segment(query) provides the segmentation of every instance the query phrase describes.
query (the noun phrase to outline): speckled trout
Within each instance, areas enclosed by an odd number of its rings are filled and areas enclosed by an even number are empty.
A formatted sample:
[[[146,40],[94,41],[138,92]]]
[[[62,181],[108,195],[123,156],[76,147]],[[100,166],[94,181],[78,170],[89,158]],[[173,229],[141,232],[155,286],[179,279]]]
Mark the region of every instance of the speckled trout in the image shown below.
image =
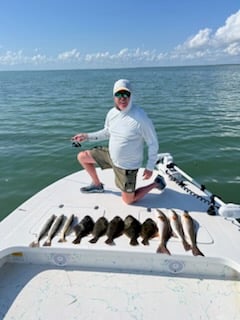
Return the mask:
[[[65,218],[63,214],[59,216],[55,219],[55,220],[50,229],[48,233],[48,236],[46,240],[43,245],[44,246],[51,246],[51,244],[52,240],[57,233],[60,229],[62,226],[62,224]]]
[[[32,242],[29,246],[32,247],[39,247],[40,245],[40,241],[46,236],[56,217],[57,216],[54,215],[50,216],[41,229],[37,238],[37,240]]]
[[[72,213],[66,220],[61,232],[60,239],[57,241],[61,243],[62,242],[66,242],[67,240],[66,241],[66,236],[70,231],[74,221],[74,216]]]

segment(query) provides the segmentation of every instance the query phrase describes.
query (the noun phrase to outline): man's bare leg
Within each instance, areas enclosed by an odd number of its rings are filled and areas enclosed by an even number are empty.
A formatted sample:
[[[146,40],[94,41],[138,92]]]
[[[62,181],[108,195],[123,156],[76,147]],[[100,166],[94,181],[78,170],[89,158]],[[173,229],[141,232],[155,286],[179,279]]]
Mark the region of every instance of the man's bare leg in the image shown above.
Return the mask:
[[[78,154],[77,158],[79,162],[82,166],[88,173],[92,179],[93,184],[97,186],[101,185],[101,181],[100,181],[96,171],[96,162],[92,157],[89,151],[88,150],[84,151],[83,151]],[[148,193],[153,189],[158,187],[159,185],[158,183],[154,182],[146,186],[138,188],[135,192],[131,193],[123,192],[122,190],[122,197],[123,201],[127,204],[131,204],[141,199]]]
[[[130,204],[131,204],[141,199],[148,193],[153,189],[159,186],[158,185],[156,182],[154,182],[149,185],[142,187],[138,188],[135,192],[132,193],[122,192],[122,198],[125,203]]]
[[[82,166],[88,173],[92,179],[93,184],[97,186],[101,184],[101,181],[100,181],[96,171],[96,166],[95,168],[96,163],[95,161],[88,150],[84,151],[83,151],[78,154],[77,158],[79,162]]]

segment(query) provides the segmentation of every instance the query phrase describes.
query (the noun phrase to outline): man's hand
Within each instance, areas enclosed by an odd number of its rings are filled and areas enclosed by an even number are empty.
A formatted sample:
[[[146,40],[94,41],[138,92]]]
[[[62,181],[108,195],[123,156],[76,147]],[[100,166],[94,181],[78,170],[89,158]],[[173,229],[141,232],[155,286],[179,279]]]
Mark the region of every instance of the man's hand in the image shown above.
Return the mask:
[[[150,178],[151,178],[151,177],[153,173],[152,171],[145,169],[143,173],[143,179],[146,180]]]
[[[88,135],[85,133],[80,133],[76,135],[71,138],[72,141],[82,142],[88,139]]]

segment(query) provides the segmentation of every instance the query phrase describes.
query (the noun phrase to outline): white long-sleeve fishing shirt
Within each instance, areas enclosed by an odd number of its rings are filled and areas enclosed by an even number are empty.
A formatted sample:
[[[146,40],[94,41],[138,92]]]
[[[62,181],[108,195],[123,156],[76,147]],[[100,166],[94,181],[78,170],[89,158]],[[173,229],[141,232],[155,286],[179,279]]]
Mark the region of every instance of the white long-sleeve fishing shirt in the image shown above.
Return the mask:
[[[115,166],[125,169],[137,169],[141,167],[143,161],[144,143],[146,143],[148,148],[148,157],[146,167],[146,169],[153,171],[157,159],[158,147],[158,141],[155,129],[151,121],[143,109],[131,103],[130,103],[126,110],[122,111],[114,107],[109,111],[106,117],[104,129],[94,132],[88,134],[88,141],[104,140],[109,139],[109,148],[110,156]]]

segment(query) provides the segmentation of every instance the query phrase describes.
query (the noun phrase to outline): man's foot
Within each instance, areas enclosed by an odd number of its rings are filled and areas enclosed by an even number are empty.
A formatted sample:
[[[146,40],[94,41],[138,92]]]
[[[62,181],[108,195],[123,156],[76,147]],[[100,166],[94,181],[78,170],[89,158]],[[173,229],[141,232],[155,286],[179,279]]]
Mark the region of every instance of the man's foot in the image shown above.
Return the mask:
[[[155,188],[159,188],[157,189],[162,190],[166,187],[166,183],[164,177],[163,177],[160,175],[159,175],[155,178],[154,182],[159,185]]]
[[[102,193],[104,192],[104,188],[102,182],[100,185],[96,185],[92,184],[88,186],[80,188],[80,191],[83,193]]]

